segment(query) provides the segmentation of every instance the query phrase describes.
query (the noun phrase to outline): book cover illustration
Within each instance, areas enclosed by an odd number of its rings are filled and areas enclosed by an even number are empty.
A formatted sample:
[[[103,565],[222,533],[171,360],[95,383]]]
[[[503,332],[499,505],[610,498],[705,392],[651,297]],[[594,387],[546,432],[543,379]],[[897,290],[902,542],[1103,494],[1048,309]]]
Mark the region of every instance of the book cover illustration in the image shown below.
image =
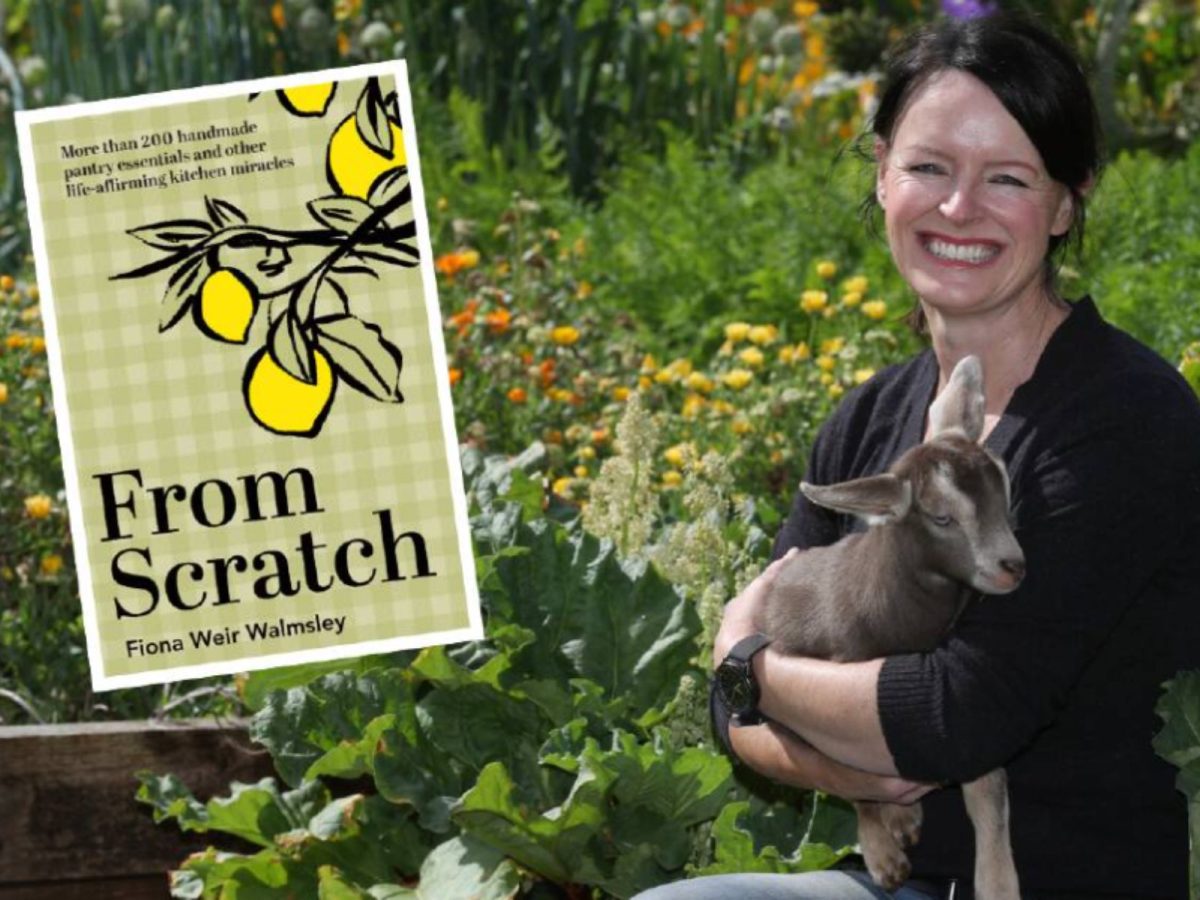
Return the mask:
[[[19,127],[93,682],[100,688],[120,687],[479,637],[481,628],[405,69],[394,63],[23,113]]]

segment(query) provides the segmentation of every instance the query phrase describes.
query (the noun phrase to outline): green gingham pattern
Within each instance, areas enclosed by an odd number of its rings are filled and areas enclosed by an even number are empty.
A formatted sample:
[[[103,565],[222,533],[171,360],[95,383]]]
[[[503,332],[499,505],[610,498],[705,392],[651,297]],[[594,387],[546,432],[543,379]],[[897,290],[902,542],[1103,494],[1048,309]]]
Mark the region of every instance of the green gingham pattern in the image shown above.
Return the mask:
[[[364,81],[342,81],[324,118],[289,115],[271,91],[249,103],[247,94],[31,124],[45,243],[42,271],[50,272],[52,353],[62,362],[57,399],[68,406],[77,491],[90,564],[94,608],[105,679],[229,662],[300,651],[325,659],[351,653],[336,645],[411,646],[426,643],[422,635],[460,634],[471,626],[474,584],[467,584],[459,549],[465,545],[451,497],[458,463],[447,459],[438,384],[421,270],[377,265],[380,278],[346,276],[352,313],[380,327],[384,336],[403,351],[402,404],[384,404],[366,397],[341,382],[321,433],[312,440],[271,434],[250,420],[240,390],[246,363],[266,339],[266,309],[261,307],[246,345],[229,345],[205,337],[188,316],[160,335],[160,302],[169,271],[127,281],[109,279],[165,255],[128,235],[126,231],[171,218],[205,219],[204,196],[232,201],[257,225],[290,230],[322,227],[304,209],[307,201],[333,193],[325,178],[325,146],[336,124],[351,113]],[[116,584],[109,570],[114,553],[129,547],[150,549],[156,582],[175,564],[280,549],[288,558],[294,579],[304,579],[296,543],[306,530],[322,545],[323,578],[332,575],[332,550],[347,539],[365,538],[376,545],[376,555],[365,562],[352,552],[352,568],[361,575],[368,565],[379,568],[374,584],[265,600],[254,597],[251,585],[261,572],[232,576],[239,603],[217,607],[209,566],[204,585],[181,581],[190,594],[208,589],[208,603],[194,611],[178,611],[162,597],[155,612],[140,618],[116,618],[115,595],[131,608],[144,607],[147,595]],[[59,148],[164,131],[238,125],[247,119],[259,126],[248,142],[266,141],[265,153],[236,160],[294,158],[294,168],[80,198],[65,196],[64,171],[88,160],[63,160]],[[313,472],[321,513],[243,524],[240,476],[299,467]],[[239,515],[226,527],[208,528],[196,522],[186,503],[172,506],[174,534],[155,535],[149,487],[179,484],[190,490],[207,479],[225,480],[238,495]],[[385,584],[376,510],[390,509],[397,534],[412,529],[424,536],[434,577]],[[118,497],[133,487],[137,517],[121,511],[121,522],[133,538],[106,543],[97,473],[140,469],[145,488],[119,479]],[[245,626],[250,622],[303,621],[315,615],[346,618],[346,630],[249,643]],[[238,141],[228,138],[102,155],[104,163]],[[127,640],[153,641],[183,639],[184,652],[130,657]],[[191,632],[240,629],[238,643],[195,650]],[[408,543],[400,542],[401,567],[413,569]]]

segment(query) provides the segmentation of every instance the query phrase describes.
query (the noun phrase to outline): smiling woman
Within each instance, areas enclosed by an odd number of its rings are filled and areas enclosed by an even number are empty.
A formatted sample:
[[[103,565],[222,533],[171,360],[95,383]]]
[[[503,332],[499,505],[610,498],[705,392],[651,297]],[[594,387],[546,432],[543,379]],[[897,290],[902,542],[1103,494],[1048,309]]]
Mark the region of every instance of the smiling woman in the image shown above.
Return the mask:
[[[923,797],[924,824],[896,820],[877,882],[863,873],[717,877],[655,889],[641,900],[941,898],[974,894],[992,900],[1043,898],[1178,898],[1186,895],[1188,832],[1185,804],[1151,745],[1159,686],[1178,670],[1200,666],[1200,604],[1200,403],[1174,368],[1103,320],[1089,297],[1069,302],[1055,290],[1055,259],[1082,227],[1085,200],[1102,164],[1094,103],[1080,66],[1057,39],[1023,18],[996,17],[939,23],[913,33],[892,55],[871,131],[877,180],[868,206],[881,206],[889,250],[919,303],[918,322],[932,346],[908,362],[883,370],[845,397],[814,443],[805,481],[826,486],[882,473],[929,432],[928,411],[960,359],[973,354],[983,362],[984,443],[1010,473],[1014,533],[1027,561],[1027,576],[1004,598],[968,604],[936,646],[853,663],[787,655],[754,629],[777,567],[773,566],[728,605],[712,652],[721,676],[713,707],[718,729],[741,761],[774,779],[859,800],[907,804]],[[1011,844],[1019,885],[988,867],[998,857],[976,851],[960,787],[1001,766],[1008,772],[1008,800],[996,806],[1002,821],[1011,817]],[[799,496],[775,542],[775,555],[833,543],[860,526]]]

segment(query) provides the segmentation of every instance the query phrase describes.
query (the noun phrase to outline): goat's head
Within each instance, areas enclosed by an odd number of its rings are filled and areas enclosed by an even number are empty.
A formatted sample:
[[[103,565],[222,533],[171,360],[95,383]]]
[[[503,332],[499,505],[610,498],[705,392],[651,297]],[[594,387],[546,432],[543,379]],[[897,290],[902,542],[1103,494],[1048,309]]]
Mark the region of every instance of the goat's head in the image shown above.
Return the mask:
[[[801,483],[801,489],[812,502],[842,512],[861,516],[870,525],[890,525],[903,529],[915,547],[919,564],[987,594],[1005,594],[1019,586],[1025,571],[1024,556],[1012,532],[1009,520],[1009,481],[1002,462],[978,443],[983,429],[984,401],[981,366],[977,357],[969,356],[959,362],[941,394],[930,408],[931,439],[909,450],[884,474],[822,487]]]

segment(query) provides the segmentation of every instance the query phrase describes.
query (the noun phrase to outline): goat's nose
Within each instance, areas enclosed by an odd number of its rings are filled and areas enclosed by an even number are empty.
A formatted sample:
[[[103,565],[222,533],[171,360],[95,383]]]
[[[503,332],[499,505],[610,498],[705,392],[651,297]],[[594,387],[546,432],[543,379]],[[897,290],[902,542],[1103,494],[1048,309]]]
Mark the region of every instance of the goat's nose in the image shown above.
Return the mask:
[[[1002,569],[1018,581],[1024,577],[1026,569],[1024,558],[1001,559],[999,564]]]

